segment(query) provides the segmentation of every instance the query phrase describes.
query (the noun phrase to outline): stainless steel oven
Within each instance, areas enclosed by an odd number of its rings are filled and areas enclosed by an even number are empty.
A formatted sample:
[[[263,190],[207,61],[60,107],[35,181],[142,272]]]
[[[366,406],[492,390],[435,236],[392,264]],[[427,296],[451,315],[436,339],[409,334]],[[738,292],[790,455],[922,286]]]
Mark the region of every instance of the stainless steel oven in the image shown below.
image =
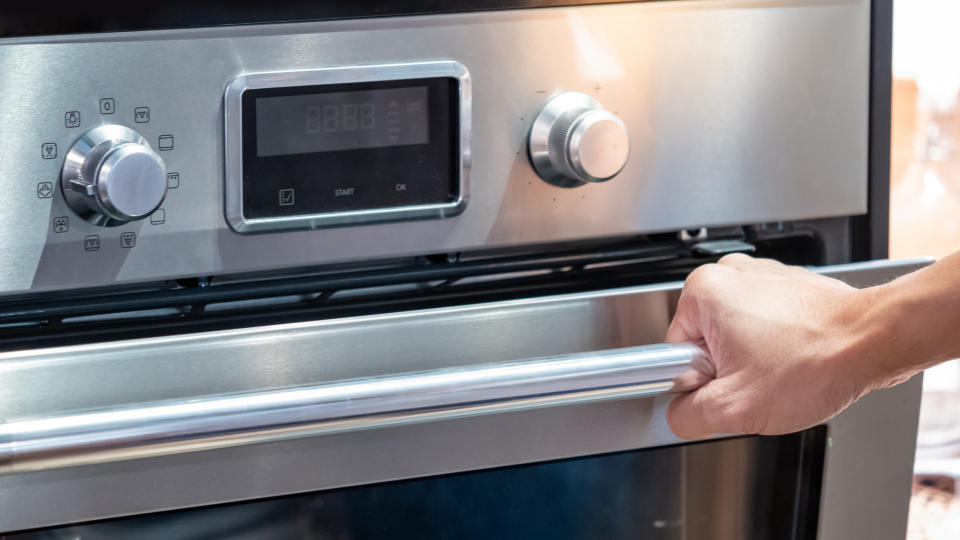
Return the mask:
[[[810,266],[859,286],[875,285],[924,265],[923,261],[886,261],[890,1],[681,0],[602,3],[536,1],[233,4],[170,2],[142,11],[72,8],[54,19],[37,7],[9,8],[0,18],[0,183],[0,481],[0,538],[796,538],[900,538],[904,535],[919,398],[919,380],[871,395],[827,424],[790,436],[680,441],[669,432],[663,414],[674,379],[703,354],[694,345],[661,343],[685,275],[727,253],[746,252]]]

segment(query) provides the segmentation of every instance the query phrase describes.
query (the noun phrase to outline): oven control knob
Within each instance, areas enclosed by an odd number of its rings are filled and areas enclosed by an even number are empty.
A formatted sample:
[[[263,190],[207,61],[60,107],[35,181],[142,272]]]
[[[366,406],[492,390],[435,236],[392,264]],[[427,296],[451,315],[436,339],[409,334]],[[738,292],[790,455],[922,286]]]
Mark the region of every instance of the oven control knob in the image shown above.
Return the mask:
[[[148,217],[159,207],[165,197],[167,189],[166,168],[162,159],[150,146],[145,138],[130,128],[117,125],[102,125],[88,131],[74,144],[67,154],[61,173],[60,183],[67,204],[78,214],[89,222],[103,226],[114,226]]]
[[[561,187],[575,187],[590,182],[602,182],[612,179],[624,168],[629,155],[629,136],[625,125],[617,116],[603,109],[599,102],[585,94],[577,92],[564,92],[550,99],[539,112],[530,131],[528,142],[528,150],[533,167],[540,177],[546,181]]]

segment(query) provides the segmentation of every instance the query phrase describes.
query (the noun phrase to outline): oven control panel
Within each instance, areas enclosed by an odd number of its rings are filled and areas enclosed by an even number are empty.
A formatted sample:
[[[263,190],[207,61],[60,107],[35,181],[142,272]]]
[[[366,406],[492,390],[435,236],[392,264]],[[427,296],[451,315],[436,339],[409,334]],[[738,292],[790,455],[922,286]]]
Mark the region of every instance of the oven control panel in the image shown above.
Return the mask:
[[[729,2],[654,2],[201,29],[0,39],[4,91],[0,97],[0,295],[298,268],[429,254],[579,241],[696,228],[862,214],[867,211],[870,0]]]

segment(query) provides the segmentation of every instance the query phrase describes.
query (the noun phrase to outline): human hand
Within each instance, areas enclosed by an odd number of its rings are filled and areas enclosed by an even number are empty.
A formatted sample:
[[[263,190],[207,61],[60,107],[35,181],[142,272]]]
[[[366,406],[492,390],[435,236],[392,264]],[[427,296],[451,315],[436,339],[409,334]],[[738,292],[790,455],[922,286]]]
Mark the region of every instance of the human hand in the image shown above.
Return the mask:
[[[707,381],[698,390],[676,396],[667,411],[670,428],[682,438],[704,438],[716,433],[739,434],[784,434],[808,428],[828,420],[871,389],[895,381],[884,381],[873,360],[882,330],[861,317],[869,308],[870,294],[838,281],[798,267],[787,266],[772,260],[756,259],[743,255],[729,255],[715,263],[698,268],[687,279],[666,338],[668,342],[700,341],[710,357],[710,365],[697,367],[695,376]]]

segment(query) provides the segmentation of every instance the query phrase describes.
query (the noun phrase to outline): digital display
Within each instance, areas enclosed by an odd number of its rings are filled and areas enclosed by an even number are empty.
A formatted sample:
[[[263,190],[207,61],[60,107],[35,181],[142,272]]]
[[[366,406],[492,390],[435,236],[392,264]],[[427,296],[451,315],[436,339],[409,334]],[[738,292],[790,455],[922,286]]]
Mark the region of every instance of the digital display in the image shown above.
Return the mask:
[[[424,86],[407,87],[256,98],[256,127],[257,155],[261,157],[341,151],[384,147],[429,144],[428,88]]]
[[[437,205],[454,205],[461,197],[460,82],[456,77],[443,76],[412,79],[380,80],[246,89],[242,94],[242,212],[245,220],[298,216],[324,216],[335,223],[338,213]],[[343,223],[357,223],[354,215]]]

